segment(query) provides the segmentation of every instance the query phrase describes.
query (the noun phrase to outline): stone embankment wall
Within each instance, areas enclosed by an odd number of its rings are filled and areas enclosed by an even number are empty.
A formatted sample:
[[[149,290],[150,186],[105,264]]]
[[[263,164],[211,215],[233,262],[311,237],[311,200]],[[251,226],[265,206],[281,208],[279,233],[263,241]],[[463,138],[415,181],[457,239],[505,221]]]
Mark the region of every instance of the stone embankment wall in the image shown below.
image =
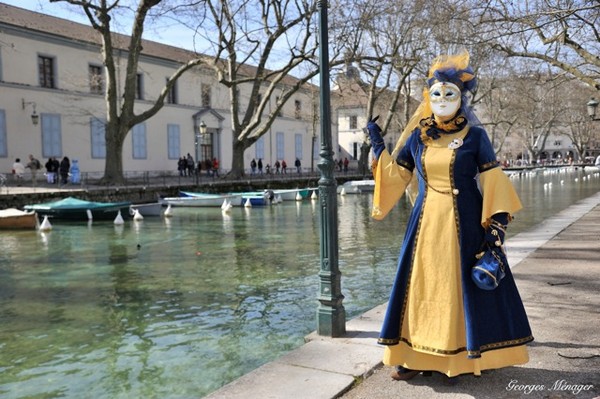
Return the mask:
[[[29,187],[0,187],[0,209],[13,208],[22,209],[25,205],[49,202],[59,200],[70,196],[89,201],[104,202],[115,202],[128,201],[135,203],[154,202],[160,197],[177,196],[179,191],[189,191],[215,193],[261,191],[265,189],[302,188],[318,188],[320,176],[309,176],[274,180],[260,179],[229,181],[225,179],[216,180],[196,185],[195,183],[172,185],[153,184],[121,186],[117,187],[95,186],[90,185],[80,187],[76,185],[68,186],[69,190],[53,190],[47,186],[36,189]],[[355,180],[361,177],[347,175],[343,177],[335,176],[338,186],[349,180]]]

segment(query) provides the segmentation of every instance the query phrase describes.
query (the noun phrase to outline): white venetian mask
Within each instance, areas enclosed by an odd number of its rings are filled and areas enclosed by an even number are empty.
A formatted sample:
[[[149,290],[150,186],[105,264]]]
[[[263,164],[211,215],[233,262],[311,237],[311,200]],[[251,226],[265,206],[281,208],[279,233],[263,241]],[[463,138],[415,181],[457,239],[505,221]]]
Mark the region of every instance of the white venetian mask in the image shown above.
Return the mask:
[[[434,115],[443,121],[446,121],[452,118],[456,113],[460,107],[461,103],[461,93],[459,88],[455,84],[446,82],[437,82],[429,88],[430,102],[432,111]]]

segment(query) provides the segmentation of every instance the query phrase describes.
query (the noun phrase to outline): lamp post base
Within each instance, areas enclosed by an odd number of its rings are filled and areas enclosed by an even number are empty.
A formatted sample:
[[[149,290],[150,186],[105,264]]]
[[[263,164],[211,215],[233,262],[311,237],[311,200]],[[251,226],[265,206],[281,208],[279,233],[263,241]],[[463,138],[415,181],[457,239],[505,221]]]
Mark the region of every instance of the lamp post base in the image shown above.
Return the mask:
[[[327,336],[335,338],[344,336],[346,333],[346,328],[345,323],[346,319],[344,306],[341,306],[336,308],[319,306],[317,313],[318,326],[317,333],[322,336]]]

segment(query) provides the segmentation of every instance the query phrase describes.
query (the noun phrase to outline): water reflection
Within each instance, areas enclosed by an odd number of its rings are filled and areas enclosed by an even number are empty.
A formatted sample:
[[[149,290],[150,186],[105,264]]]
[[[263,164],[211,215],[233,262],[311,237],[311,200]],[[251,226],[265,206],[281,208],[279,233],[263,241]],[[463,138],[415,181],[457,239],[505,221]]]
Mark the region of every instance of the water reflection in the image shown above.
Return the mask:
[[[219,209],[173,208],[173,218],[146,218],[141,222],[115,226],[112,222],[74,223],[54,223],[52,232],[22,232],[0,233],[0,391],[2,398],[46,397],[61,398],[199,397],[302,344],[304,335],[315,329],[319,262],[319,201],[285,202],[273,207],[236,208],[225,214]],[[371,194],[338,196],[339,255],[345,309],[350,318],[387,300],[410,204],[404,199],[383,222],[370,219]],[[543,173],[512,177],[525,206],[508,232],[513,235],[597,191],[600,179],[580,171]]]

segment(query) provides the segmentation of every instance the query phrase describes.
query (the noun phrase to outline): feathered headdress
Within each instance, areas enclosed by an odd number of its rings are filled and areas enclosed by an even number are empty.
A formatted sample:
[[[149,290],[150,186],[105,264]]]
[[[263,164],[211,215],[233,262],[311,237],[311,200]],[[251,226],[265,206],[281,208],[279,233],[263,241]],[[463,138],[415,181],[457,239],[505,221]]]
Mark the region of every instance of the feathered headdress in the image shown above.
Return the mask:
[[[423,100],[407,124],[400,137],[392,153],[393,160],[403,146],[410,135],[419,125],[421,120],[430,117],[432,113],[429,94],[429,88],[434,84],[438,82],[447,82],[455,84],[461,91],[461,107],[459,112],[463,113],[471,125],[480,123],[469,107],[467,93],[471,92],[475,89],[477,82],[473,70],[469,65],[469,53],[465,50],[460,53],[455,55],[440,55],[434,59],[429,70],[427,81],[427,86],[423,91]]]
[[[429,92],[429,88],[434,84],[438,82],[449,82],[455,84],[461,91],[461,106],[459,110],[466,118],[469,124],[474,125],[480,124],[478,119],[471,110],[468,104],[467,92],[471,92],[476,88],[477,82],[473,71],[469,64],[469,53],[465,50],[460,53],[455,55],[443,55],[436,57],[433,61],[428,73],[427,82],[427,86],[423,90],[423,100],[405,127],[391,155],[395,160],[399,152],[403,147],[411,133],[418,127],[423,119],[431,117],[432,113]],[[412,181],[407,188],[407,194],[413,204],[416,197],[417,188],[416,185],[416,179],[413,177]]]

